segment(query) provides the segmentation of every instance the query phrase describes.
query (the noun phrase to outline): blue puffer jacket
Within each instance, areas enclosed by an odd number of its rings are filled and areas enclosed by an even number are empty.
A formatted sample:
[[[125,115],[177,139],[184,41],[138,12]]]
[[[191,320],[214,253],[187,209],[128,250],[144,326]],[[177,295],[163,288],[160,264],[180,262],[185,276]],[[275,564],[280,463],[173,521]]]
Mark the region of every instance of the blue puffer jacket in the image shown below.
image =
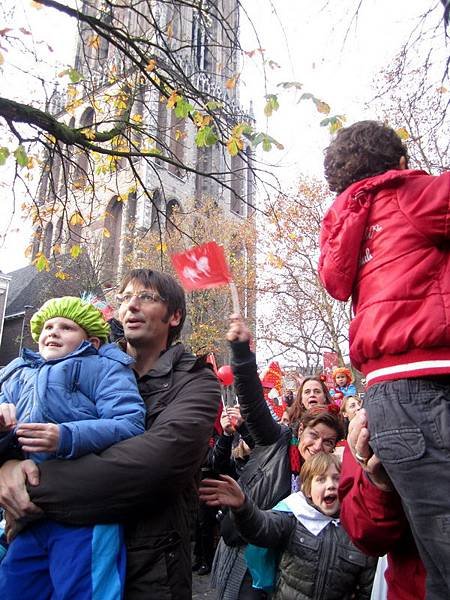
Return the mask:
[[[130,367],[134,360],[114,344],[105,344],[97,350],[86,340],[73,352],[62,358],[46,361],[36,352],[24,348],[21,357],[14,360],[0,372],[0,403],[15,403],[18,421],[30,423],[60,423],[60,440],[55,457],[71,459],[93,452],[100,452],[115,443],[144,432],[146,409],[138,390],[134,373]],[[5,434],[0,440],[0,451],[5,450],[15,439],[13,434]],[[32,458],[40,462],[54,456],[47,453],[33,454]]]

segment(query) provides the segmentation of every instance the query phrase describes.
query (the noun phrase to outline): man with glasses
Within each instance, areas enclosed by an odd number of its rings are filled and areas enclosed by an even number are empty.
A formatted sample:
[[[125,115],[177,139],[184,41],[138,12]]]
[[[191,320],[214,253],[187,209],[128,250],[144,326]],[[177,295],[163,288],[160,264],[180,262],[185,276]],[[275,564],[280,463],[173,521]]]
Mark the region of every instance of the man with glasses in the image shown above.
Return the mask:
[[[146,433],[113,446],[99,455],[92,454],[75,461],[49,461],[37,467],[30,461],[7,463],[0,473],[0,502],[14,518],[29,518],[43,513],[50,518],[73,525],[120,521],[124,521],[128,554],[126,600],[145,598],[187,600],[191,598],[190,533],[190,514],[196,497],[195,478],[205,454],[220,400],[220,389],[215,376],[202,360],[185,351],[183,345],[175,342],[179,337],[186,315],[185,295],[183,290],[172,276],[147,269],[135,269],[125,276],[117,297],[118,315],[123,327],[124,338],[118,342],[128,354],[135,359],[134,368],[140,392],[147,408]],[[113,600],[103,594],[102,600]]]

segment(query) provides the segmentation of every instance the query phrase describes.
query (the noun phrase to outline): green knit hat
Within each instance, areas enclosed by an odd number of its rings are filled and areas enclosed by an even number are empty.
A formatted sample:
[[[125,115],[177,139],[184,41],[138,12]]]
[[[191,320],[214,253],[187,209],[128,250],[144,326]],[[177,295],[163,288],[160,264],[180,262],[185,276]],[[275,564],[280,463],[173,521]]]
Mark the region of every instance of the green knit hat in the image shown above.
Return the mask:
[[[91,304],[78,297],[66,296],[48,300],[43,305],[32,317],[30,321],[31,334],[35,342],[37,342],[46,321],[55,317],[63,317],[72,320],[84,329],[89,337],[97,337],[103,342],[107,341],[110,330],[110,326],[106,321],[101,311]]]

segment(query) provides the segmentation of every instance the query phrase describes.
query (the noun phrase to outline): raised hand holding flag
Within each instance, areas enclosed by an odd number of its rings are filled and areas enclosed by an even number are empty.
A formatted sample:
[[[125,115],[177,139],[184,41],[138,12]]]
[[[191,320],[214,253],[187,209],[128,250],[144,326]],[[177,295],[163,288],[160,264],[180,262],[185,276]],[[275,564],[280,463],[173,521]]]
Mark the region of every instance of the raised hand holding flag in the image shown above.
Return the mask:
[[[231,290],[233,306],[233,312],[240,313],[239,301],[236,287],[233,281],[224,253],[224,249],[215,242],[211,241],[202,245],[194,247],[183,252],[175,254],[171,256],[172,263],[184,288],[188,291],[199,289],[206,289],[228,284]]]

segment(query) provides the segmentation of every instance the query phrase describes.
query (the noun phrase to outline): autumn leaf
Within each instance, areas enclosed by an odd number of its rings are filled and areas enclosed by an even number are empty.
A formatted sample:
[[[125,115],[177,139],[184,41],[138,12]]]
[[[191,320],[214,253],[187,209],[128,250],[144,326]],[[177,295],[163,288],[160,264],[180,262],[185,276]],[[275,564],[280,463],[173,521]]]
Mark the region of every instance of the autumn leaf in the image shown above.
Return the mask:
[[[53,245],[52,250],[52,254],[61,254],[62,250],[62,248],[60,244],[57,243]]]
[[[70,216],[69,224],[72,226],[82,225],[84,224],[84,220],[81,214],[77,211],[78,212],[73,213],[71,217]]]
[[[31,5],[34,8],[38,10],[42,9],[43,7],[43,5],[41,3],[37,2],[34,0],[32,0]]]
[[[325,102],[320,100],[315,103],[318,112],[324,114],[329,114],[330,110],[331,110],[329,105]]]
[[[76,259],[81,253],[82,251],[81,247],[78,245],[72,245],[70,249],[70,253],[71,257]]]
[[[24,252],[24,256],[27,258],[29,258],[31,257],[33,253],[34,246],[33,244],[29,244],[26,248]]]
[[[3,166],[5,163],[10,153],[8,148],[6,147],[0,147],[0,166]]]
[[[108,238],[112,237],[111,236],[111,234],[109,230],[105,227],[104,226],[102,233],[103,237]]]
[[[147,72],[151,72],[155,69],[156,65],[157,64],[155,59],[150,59],[148,63],[145,68],[145,69]]]
[[[99,35],[93,35],[87,40],[87,44],[88,46],[97,50],[99,49],[100,44],[100,40]]]
[[[128,193],[124,193],[117,196],[117,201],[120,202],[124,203],[128,201],[129,196]]]
[[[167,245],[165,242],[161,242],[155,245],[155,247],[156,251],[164,254],[167,253]]]
[[[2,53],[0,53],[0,65],[3,65],[4,63],[4,58]]]
[[[200,128],[195,137],[195,142],[198,147],[207,147],[212,146],[218,141],[218,137],[211,126],[207,126]]]
[[[167,37],[170,39],[173,37],[173,31],[174,33],[173,26],[172,22],[169,22],[169,23],[166,30]]]
[[[406,128],[402,127],[395,130],[395,131],[399,138],[404,141],[409,139],[410,137],[410,135]]]
[[[187,137],[187,133],[181,130],[177,129],[176,128],[175,135],[175,140],[177,141],[185,139]]]
[[[239,74],[236,75],[228,79],[227,80],[225,84],[226,89],[230,90],[235,88],[237,84],[237,82],[239,78]]]
[[[143,119],[143,116],[140,114],[136,114],[131,117],[131,120],[137,124],[138,124],[142,123]]]
[[[94,140],[96,136],[96,134],[93,130],[89,128],[84,128],[86,129],[82,129],[81,132],[85,137],[86,139],[90,140]]]
[[[446,87],[442,86],[438,88],[437,88],[436,92],[440,94],[443,94],[448,92],[448,89]]]
[[[273,112],[278,110],[279,108],[279,104],[277,96],[273,94],[270,94],[266,96],[266,104],[264,108],[264,112],[265,116],[269,117],[272,116]]]
[[[181,96],[175,91],[173,91],[167,99],[167,107],[168,109],[172,109],[176,104],[180,99],[181,101]]]
[[[67,273],[60,270],[55,273],[55,277],[59,279],[64,281],[70,279],[70,275]]]
[[[41,252],[39,253],[38,253],[32,264],[36,267],[39,272],[45,271],[49,271],[50,269],[49,262],[45,255]]]
[[[244,144],[243,140],[239,138],[233,136],[227,141],[226,145],[228,151],[231,156],[235,156],[240,152],[238,151],[243,150]]]
[[[15,151],[13,153],[18,165],[22,167],[26,167],[28,163],[28,157],[23,146],[19,145]]]

